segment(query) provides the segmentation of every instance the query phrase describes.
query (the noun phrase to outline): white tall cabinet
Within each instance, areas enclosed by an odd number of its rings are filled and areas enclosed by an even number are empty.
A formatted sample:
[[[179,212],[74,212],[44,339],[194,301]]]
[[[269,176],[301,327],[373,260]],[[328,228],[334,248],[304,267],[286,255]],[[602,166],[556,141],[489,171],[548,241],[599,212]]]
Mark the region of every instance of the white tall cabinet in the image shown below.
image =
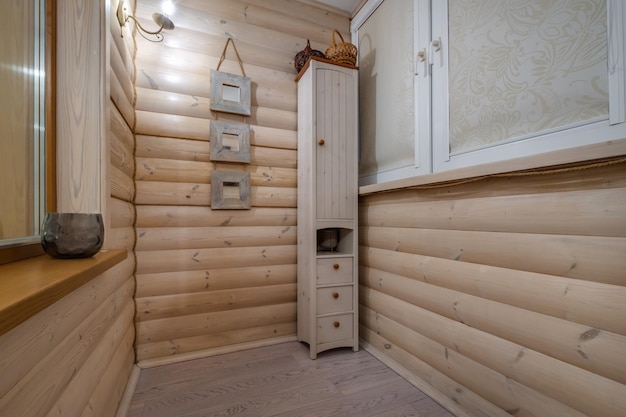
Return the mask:
[[[358,350],[358,264],[357,260],[358,138],[358,74],[356,68],[338,65],[312,58],[298,76],[298,245],[297,249],[298,263],[298,318],[297,339],[309,344],[311,358],[315,359],[319,352],[338,347],[351,347],[354,351]]]

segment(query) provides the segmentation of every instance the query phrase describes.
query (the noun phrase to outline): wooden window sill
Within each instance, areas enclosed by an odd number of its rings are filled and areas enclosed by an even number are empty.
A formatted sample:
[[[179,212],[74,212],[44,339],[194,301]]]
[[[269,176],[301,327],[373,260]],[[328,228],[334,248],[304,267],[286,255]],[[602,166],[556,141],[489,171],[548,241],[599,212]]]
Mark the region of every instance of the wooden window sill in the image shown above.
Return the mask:
[[[0,266],[0,335],[5,333],[86,283],[127,258],[127,250],[104,250],[91,258],[79,259],[55,259],[45,255],[6,264]]]

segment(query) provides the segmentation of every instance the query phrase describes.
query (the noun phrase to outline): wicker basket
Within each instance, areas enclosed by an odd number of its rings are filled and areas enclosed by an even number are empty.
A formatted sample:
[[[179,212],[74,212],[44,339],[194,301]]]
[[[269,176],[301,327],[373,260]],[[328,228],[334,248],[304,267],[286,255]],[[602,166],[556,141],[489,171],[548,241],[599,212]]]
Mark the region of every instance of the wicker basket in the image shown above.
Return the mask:
[[[332,44],[326,49],[325,53],[325,57],[331,61],[336,63],[345,64],[353,66],[356,64],[357,52],[357,47],[351,43],[345,42],[341,34],[335,29],[332,34]],[[341,42],[337,43],[335,37],[335,33],[341,38]]]

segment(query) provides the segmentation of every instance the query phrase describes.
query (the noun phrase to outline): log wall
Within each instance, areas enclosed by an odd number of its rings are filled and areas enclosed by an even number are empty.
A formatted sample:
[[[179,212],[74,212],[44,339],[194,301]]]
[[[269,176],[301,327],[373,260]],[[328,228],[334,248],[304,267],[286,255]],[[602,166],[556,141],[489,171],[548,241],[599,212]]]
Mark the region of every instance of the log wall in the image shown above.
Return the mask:
[[[0,415],[29,417],[59,415],[71,417],[114,417],[135,362],[134,344],[135,332],[134,320],[135,260],[133,255],[134,241],[134,139],[131,128],[134,124],[132,82],[134,75],[132,61],[134,47],[130,31],[121,39],[117,20],[103,18],[97,2],[86,8],[83,1],[58,0],[59,14],[86,25],[75,25],[99,40],[101,27],[86,22],[111,22],[110,28],[101,28],[107,33],[111,48],[109,62],[106,66],[108,75],[98,82],[108,85],[110,79],[110,96],[99,99],[106,110],[108,126],[105,130],[106,143],[100,148],[109,150],[105,157],[109,161],[107,172],[109,184],[101,188],[111,191],[104,208],[106,228],[104,248],[126,248],[130,255],[122,262],[11,330],[0,336]],[[82,79],[85,72],[78,61],[74,79]],[[77,81],[75,90],[89,95],[89,89],[82,89]],[[117,1],[113,0],[112,11],[117,7]],[[109,91],[101,85],[102,91]]]
[[[363,196],[360,203],[360,278],[361,336],[367,347],[399,369],[436,398],[461,407],[470,416],[626,416],[626,190],[626,165],[621,165],[599,167],[581,171],[529,177],[491,179],[462,185],[397,191]]]
[[[190,0],[177,3],[173,19],[177,29],[166,32],[163,43],[151,43],[136,35],[135,175],[137,286],[136,298],[137,356],[140,367],[177,360],[214,351],[294,339],[296,326],[296,220],[297,98],[293,59],[310,38],[313,49],[326,50],[334,27],[349,37],[349,18],[297,1]],[[228,36],[234,39],[247,76],[252,79],[251,115],[247,117],[210,111],[210,70],[216,68]],[[209,155],[209,134],[211,123],[217,119],[247,123],[251,128],[251,164],[211,162]],[[250,173],[252,209],[248,210],[212,210],[210,206],[210,177],[213,170],[244,171]],[[136,17],[149,28],[152,23],[149,15],[160,7],[156,0],[142,0],[136,10]],[[231,45],[219,70],[242,75]]]

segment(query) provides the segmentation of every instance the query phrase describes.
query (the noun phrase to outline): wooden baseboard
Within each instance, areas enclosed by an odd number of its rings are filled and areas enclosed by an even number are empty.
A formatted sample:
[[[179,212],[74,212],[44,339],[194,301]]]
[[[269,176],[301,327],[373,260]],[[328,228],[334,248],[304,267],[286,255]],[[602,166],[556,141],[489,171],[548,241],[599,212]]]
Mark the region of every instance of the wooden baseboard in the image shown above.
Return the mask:
[[[131,403],[134,395],[135,390],[140,374],[141,369],[136,365],[134,365],[128,380],[125,390],[118,406],[117,412],[115,417],[126,417]]]
[[[245,350],[263,347],[283,343],[292,342],[297,340],[295,335],[292,335],[250,342],[231,345],[222,347],[207,349],[199,351],[159,358],[142,360],[137,363],[138,368],[144,369],[181,362],[235,352]]]

